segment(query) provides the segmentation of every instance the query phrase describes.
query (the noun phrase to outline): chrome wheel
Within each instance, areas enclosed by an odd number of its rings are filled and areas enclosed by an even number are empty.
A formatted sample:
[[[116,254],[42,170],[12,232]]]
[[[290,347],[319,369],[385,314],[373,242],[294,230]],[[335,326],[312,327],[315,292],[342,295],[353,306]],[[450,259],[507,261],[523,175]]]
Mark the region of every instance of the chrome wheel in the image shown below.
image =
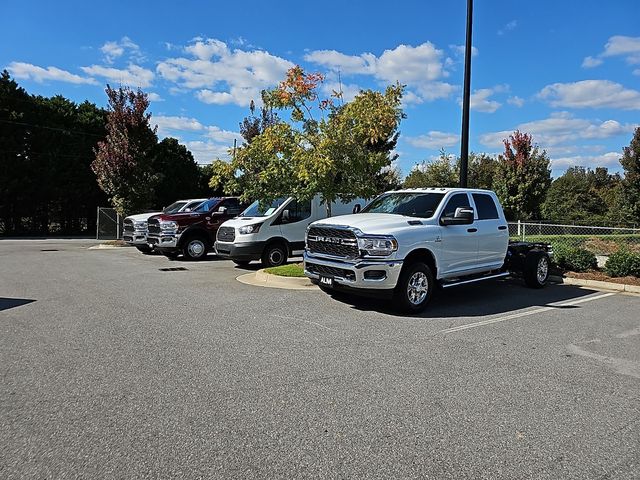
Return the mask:
[[[277,266],[284,262],[284,257],[283,252],[278,249],[274,249],[269,252],[269,261],[272,265]]]
[[[421,271],[417,271],[411,276],[407,284],[407,296],[410,303],[414,305],[420,305],[427,297],[429,287],[427,275]]]
[[[540,284],[542,284],[546,282],[548,275],[549,266],[549,262],[548,257],[544,256],[539,259],[537,267],[537,279]]]
[[[190,257],[194,258],[198,258],[202,256],[205,252],[206,248],[204,242],[198,239],[195,239],[190,241],[187,247],[188,252]]]

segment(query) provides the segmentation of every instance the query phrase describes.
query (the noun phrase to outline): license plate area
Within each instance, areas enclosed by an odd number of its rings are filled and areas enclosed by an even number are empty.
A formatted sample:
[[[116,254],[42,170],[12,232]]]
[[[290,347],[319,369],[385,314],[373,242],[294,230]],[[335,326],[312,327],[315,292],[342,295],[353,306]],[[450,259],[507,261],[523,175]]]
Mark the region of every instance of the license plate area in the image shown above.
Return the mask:
[[[319,275],[319,284],[326,287],[333,288],[334,286],[334,278],[332,277],[327,276],[323,275]]]

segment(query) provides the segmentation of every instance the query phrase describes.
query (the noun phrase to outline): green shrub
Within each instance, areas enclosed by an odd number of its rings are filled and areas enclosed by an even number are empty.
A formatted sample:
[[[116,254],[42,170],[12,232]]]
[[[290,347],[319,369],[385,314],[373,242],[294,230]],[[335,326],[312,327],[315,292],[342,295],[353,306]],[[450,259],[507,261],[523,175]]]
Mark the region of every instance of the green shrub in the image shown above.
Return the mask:
[[[611,255],[608,259],[605,266],[605,270],[608,275],[612,277],[618,277],[631,276],[640,277],[640,254],[629,251],[626,247],[622,247],[616,252]]]
[[[597,260],[595,255],[591,252],[583,248],[567,245],[560,243],[556,244],[554,241],[553,246],[554,262],[563,269],[578,272],[582,272],[597,268]]]

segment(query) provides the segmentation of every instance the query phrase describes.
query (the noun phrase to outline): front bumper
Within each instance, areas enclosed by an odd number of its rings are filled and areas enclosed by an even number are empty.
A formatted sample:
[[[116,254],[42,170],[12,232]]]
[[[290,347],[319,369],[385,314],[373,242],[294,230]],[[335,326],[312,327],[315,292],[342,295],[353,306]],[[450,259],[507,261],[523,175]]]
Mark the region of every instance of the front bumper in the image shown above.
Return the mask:
[[[365,259],[348,260],[334,259],[329,259],[321,256],[317,256],[305,251],[304,256],[304,272],[306,276],[315,281],[319,281],[321,276],[333,278],[333,284],[351,289],[374,290],[391,290],[396,287],[403,264],[403,260]]]
[[[221,242],[215,241],[215,250],[217,255],[224,258],[241,261],[252,261],[261,259],[264,248],[266,242],[262,241],[258,241],[247,243],[235,243]]]
[[[143,231],[125,231],[123,234],[123,241],[127,242],[128,244],[136,246],[148,245],[147,232]]]
[[[164,233],[160,234],[147,234],[147,241],[148,245],[154,248],[167,250],[172,249],[177,249],[180,237],[180,234],[171,234]]]

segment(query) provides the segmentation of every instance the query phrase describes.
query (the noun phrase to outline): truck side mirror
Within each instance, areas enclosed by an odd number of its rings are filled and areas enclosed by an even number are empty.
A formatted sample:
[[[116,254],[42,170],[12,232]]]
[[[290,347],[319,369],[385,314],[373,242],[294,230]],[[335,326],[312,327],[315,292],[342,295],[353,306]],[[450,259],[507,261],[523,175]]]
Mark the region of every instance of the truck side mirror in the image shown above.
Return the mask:
[[[356,214],[360,212],[362,208],[360,204],[358,203],[359,204],[355,204],[352,211],[353,214]]]
[[[215,215],[222,215],[226,214],[227,210],[227,207],[221,206],[214,212],[212,213]]]
[[[440,224],[444,226],[449,225],[465,225],[472,224],[474,220],[474,212],[473,208],[469,207],[457,207],[453,217],[441,217]]]

